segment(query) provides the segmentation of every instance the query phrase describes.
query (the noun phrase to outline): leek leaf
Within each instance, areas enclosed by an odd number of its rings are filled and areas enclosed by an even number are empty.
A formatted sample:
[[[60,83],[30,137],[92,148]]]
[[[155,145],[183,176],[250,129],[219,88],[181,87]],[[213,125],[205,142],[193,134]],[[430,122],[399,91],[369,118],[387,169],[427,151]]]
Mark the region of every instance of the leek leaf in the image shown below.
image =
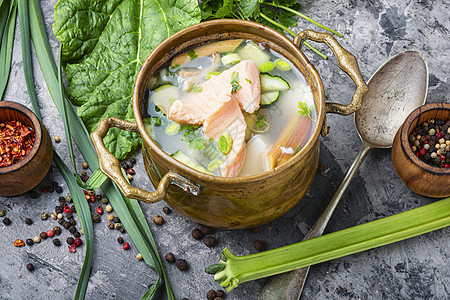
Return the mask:
[[[5,92],[10,72],[13,46],[15,27],[16,23],[17,7],[15,0],[8,3],[7,1],[3,2],[0,7],[0,101],[2,100],[4,92]]]

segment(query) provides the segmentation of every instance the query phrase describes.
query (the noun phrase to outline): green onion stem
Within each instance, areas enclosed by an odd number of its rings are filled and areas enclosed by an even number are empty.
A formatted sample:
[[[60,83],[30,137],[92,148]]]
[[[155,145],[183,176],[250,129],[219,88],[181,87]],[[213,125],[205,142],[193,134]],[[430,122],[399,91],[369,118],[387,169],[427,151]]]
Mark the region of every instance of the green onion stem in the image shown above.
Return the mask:
[[[16,21],[17,9],[16,1],[12,1],[8,4],[5,0],[0,7],[0,50],[0,100],[3,100],[3,95],[6,89],[10,73],[13,47],[15,28]]]
[[[339,36],[339,37],[343,37],[344,36],[340,33],[320,23],[301,13],[291,8],[287,7],[283,5],[278,5],[273,3],[267,2],[265,2],[261,3],[267,5],[283,9],[299,16],[314,24],[319,27],[332,33]]]
[[[295,32],[294,32],[287,27],[283,25],[278,23],[271,19],[269,17],[262,13],[260,13],[260,16],[270,23],[284,30],[290,34],[294,37],[296,36]],[[311,50],[320,56],[324,59],[328,59],[326,55],[322,53],[310,44],[308,42],[304,41],[303,44],[310,48]]]

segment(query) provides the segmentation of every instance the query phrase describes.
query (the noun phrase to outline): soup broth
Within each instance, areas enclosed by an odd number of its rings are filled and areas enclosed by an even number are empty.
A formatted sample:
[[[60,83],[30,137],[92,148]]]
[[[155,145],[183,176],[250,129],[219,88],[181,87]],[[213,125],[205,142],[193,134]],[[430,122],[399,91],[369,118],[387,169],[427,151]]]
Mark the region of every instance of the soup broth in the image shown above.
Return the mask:
[[[148,115],[144,120],[148,133],[161,149],[178,160],[195,169],[212,175],[229,177],[254,175],[278,167],[287,161],[302,148],[311,135],[317,117],[312,93],[303,76],[286,58],[272,50],[264,43],[258,44],[250,40],[228,40],[207,44],[190,50],[174,58],[167,67],[160,69],[149,81]]]

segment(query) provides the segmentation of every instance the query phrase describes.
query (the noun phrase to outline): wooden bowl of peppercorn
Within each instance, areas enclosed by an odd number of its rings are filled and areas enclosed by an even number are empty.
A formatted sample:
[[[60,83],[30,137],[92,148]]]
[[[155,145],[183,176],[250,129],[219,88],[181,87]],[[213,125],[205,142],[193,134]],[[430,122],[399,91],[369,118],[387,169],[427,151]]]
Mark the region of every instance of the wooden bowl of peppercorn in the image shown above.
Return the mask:
[[[446,197],[450,196],[450,103],[430,103],[422,106],[413,111],[407,118],[403,124],[399,129],[393,141],[392,154],[393,165],[398,175],[405,184],[415,193],[424,196],[436,198]]]
[[[0,101],[0,196],[14,196],[22,194],[29,191],[38,185],[46,175],[50,167],[53,153],[50,137],[45,127],[32,111],[20,104],[10,101]]]

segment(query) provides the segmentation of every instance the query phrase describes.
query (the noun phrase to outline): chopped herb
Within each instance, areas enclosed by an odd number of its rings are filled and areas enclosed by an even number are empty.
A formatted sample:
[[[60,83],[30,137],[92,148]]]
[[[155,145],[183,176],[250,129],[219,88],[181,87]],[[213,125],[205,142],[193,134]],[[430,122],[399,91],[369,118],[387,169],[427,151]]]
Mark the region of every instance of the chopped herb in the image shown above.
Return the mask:
[[[233,142],[231,135],[228,133],[224,133],[226,134],[221,135],[219,139],[218,144],[219,149],[223,154],[228,155],[231,150]]]
[[[195,53],[196,52],[192,49],[190,49],[187,53],[191,60],[193,60],[198,57]]]
[[[183,131],[181,140],[188,143],[190,148],[193,149],[204,150],[206,146],[207,141],[206,140],[202,135],[202,128],[201,130],[198,126],[190,125],[183,125],[181,129]]]
[[[259,129],[265,126],[266,126],[267,122],[265,116],[262,115],[257,117],[257,121],[254,123],[256,128]]]
[[[196,86],[191,90],[195,93],[200,93],[202,90],[202,88],[198,86]]]
[[[244,79],[250,84],[252,84],[252,81],[250,79],[246,78]]]
[[[231,94],[233,94],[235,93],[242,88],[239,84],[239,72],[233,72],[231,77],[231,81],[232,89]]]
[[[206,75],[206,79],[209,79],[213,76],[217,76],[221,74],[221,72],[213,71],[211,72],[210,72]]]
[[[298,106],[299,109],[298,112],[300,115],[305,116],[311,119],[312,121],[311,114],[311,113],[314,108],[314,106],[312,106],[308,107],[308,106],[305,102],[299,101],[297,106]]]

